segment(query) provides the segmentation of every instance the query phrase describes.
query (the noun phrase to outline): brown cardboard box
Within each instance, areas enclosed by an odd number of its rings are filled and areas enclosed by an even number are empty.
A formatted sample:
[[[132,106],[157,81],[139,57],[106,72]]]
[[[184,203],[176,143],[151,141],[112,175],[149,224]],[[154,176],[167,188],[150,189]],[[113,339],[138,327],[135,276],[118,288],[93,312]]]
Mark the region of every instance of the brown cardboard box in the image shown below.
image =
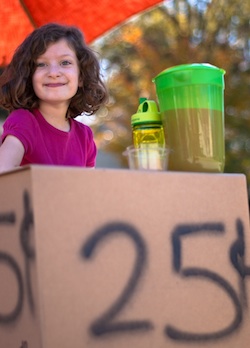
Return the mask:
[[[0,348],[79,348],[85,347],[102,348],[176,348],[196,347],[217,348],[248,348],[250,340],[250,321],[248,304],[250,291],[249,217],[245,175],[162,172],[145,172],[125,170],[86,169],[62,167],[33,166],[0,175]]]

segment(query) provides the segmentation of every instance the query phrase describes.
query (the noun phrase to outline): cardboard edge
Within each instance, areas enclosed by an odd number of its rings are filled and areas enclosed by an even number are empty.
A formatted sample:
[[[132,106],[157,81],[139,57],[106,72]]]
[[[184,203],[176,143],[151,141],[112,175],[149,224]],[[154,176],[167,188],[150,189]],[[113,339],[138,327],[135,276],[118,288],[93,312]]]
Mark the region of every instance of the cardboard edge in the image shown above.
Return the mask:
[[[17,167],[10,170],[4,171],[5,172],[0,172],[0,177],[1,177],[15,173],[27,170],[28,170],[32,167],[30,165],[26,165],[28,166]]]

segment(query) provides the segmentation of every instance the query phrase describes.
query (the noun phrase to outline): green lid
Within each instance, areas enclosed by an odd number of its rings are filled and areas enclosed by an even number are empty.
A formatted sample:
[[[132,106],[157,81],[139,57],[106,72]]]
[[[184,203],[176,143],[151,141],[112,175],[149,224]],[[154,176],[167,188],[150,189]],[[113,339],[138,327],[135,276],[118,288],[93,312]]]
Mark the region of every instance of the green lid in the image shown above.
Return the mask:
[[[144,97],[140,97],[139,100],[139,104],[140,104],[147,100],[148,99]]]
[[[224,90],[224,78],[225,70],[219,68],[210,64],[206,63],[196,63],[192,64],[185,64],[172,67],[165,70],[156,76],[153,80],[156,84],[157,91],[163,89],[183,86],[188,85],[205,84],[216,85],[221,86]]]
[[[149,100],[145,99],[139,106],[136,114],[131,115],[131,126],[146,123],[162,123],[161,116],[158,110],[158,108],[156,102],[152,100]]]

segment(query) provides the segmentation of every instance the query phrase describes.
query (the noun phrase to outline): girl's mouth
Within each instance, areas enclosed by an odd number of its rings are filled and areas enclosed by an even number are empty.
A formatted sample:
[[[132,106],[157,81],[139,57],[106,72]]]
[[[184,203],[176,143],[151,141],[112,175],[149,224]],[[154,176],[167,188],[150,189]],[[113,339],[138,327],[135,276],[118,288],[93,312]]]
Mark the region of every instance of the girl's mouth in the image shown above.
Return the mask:
[[[47,87],[58,87],[63,86],[66,84],[62,83],[49,83],[44,85]]]

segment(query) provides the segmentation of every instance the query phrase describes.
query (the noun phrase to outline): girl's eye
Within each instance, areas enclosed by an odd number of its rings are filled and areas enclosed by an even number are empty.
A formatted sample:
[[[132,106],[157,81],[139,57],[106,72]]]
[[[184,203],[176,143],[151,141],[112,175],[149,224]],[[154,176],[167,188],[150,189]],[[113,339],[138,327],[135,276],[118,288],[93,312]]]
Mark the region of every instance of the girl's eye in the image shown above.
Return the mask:
[[[44,67],[45,65],[45,63],[41,62],[37,62],[36,65],[36,67]]]
[[[69,65],[72,63],[70,61],[66,60],[65,60],[60,63],[63,65]]]

